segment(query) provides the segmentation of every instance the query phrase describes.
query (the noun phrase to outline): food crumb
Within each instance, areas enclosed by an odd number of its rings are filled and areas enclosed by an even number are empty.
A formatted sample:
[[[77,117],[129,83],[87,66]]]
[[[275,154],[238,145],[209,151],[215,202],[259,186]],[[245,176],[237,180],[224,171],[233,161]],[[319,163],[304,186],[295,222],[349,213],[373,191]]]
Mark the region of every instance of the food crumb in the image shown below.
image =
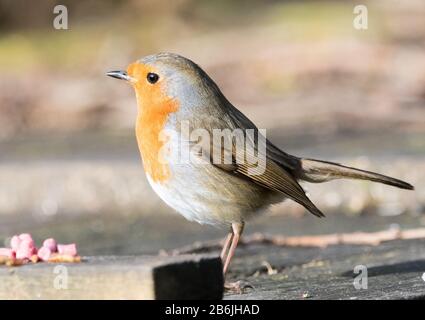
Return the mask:
[[[10,243],[10,248],[0,248],[0,265],[13,266],[20,266],[31,262],[34,263],[44,262],[57,263],[76,263],[81,262],[81,258],[77,252],[77,247],[75,243],[67,244],[58,244],[55,239],[51,238],[44,240],[41,247],[37,248],[31,234],[27,233],[22,233],[22,234],[12,236]]]

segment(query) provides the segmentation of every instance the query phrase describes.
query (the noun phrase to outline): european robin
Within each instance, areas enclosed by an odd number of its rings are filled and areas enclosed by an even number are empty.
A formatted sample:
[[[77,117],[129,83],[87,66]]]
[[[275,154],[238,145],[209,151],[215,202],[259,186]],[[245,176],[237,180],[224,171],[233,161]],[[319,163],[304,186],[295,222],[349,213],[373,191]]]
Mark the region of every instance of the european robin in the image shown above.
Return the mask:
[[[197,64],[186,58],[172,53],[161,53],[145,57],[129,65],[126,71],[111,71],[106,75],[127,81],[134,87],[137,99],[138,113],[136,123],[136,136],[148,182],[161,199],[189,220],[203,224],[222,225],[231,228],[222,249],[223,273],[226,274],[248,217],[260,213],[270,205],[288,198],[300,204],[317,217],[324,217],[323,213],[310,201],[298,181],[318,183],[340,178],[358,179],[374,181],[404,189],[412,190],[413,186],[406,182],[376,173],[325,161],[302,158],[285,153],[265,138],[265,134],[251,121],[228,101],[214,81]],[[181,156],[186,146],[189,156]]]

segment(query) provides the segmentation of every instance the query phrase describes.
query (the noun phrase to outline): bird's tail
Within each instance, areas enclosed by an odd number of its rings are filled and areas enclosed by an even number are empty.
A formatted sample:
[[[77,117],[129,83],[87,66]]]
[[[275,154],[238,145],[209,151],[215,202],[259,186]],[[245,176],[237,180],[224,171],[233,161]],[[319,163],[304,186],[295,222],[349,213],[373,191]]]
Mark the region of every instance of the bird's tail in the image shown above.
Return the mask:
[[[301,159],[301,169],[299,175],[300,179],[310,182],[323,182],[335,179],[343,178],[367,180],[381,183],[397,187],[403,189],[413,190],[414,188],[412,185],[406,182],[390,177],[376,173],[346,166],[335,163],[325,161],[310,159]]]

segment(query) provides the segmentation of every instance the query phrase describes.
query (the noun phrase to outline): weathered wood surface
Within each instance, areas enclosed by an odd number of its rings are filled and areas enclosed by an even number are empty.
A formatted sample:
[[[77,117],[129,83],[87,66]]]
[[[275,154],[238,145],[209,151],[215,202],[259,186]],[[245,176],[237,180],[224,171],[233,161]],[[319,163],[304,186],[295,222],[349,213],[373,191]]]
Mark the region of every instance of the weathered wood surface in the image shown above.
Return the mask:
[[[422,278],[425,271],[425,239],[415,239],[413,240],[397,240],[384,242],[377,246],[365,245],[335,245],[324,248],[310,247],[289,247],[266,243],[251,244],[239,247],[230,271],[229,280],[244,280],[255,288],[246,290],[243,294],[226,293],[224,299],[425,299],[425,282]],[[353,281],[356,275],[353,271],[356,265],[366,265],[368,273],[368,288],[359,290],[354,288]]]
[[[243,294],[225,293],[224,299],[425,299],[425,282],[422,277],[425,271],[425,239],[386,241],[376,246],[339,244],[321,248],[317,247],[283,246],[265,241],[243,243],[238,249],[230,270],[228,281],[243,280],[254,288],[247,288]],[[183,255],[168,257],[147,256],[133,257],[90,257],[80,264],[66,264],[68,275],[68,289],[56,289],[54,285],[55,277],[61,274],[53,272],[56,264],[38,264],[12,268],[0,266],[0,299],[191,299],[221,298],[223,293],[221,263],[218,257],[218,245],[195,249],[208,254]],[[356,289],[353,284],[354,268],[359,265],[366,265],[368,274],[368,289]]]
[[[218,257],[207,255],[183,255],[176,257],[142,256],[138,257],[86,257],[82,263],[70,264],[52,264],[46,263],[30,264],[18,267],[12,267],[0,266],[0,299],[220,299],[223,294],[223,282],[221,261]],[[62,278],[67,274],[67,279]]]

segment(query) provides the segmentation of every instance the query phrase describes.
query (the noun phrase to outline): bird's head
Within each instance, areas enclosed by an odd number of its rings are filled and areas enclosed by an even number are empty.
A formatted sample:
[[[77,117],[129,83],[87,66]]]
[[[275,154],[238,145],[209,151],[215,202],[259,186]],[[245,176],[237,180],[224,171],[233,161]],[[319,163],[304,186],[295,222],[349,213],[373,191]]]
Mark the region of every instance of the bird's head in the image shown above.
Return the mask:
[[[170,111],[170,104],[174,105],[174,109],[177,107],[182,113],[191,112],[211,103],[205,103],[205,99],[214,100],[214,96],[221,93],[215,84],[203,70],[196,64],[188,59],[176,54],[166,53],[160,53],[153,55],[147,56],[129,65],[125,71],[112,71],[107,73],[108,76],[127,81],[134,87],[136,94],[138,103],[139,111],[145,110],[160,111]]]

